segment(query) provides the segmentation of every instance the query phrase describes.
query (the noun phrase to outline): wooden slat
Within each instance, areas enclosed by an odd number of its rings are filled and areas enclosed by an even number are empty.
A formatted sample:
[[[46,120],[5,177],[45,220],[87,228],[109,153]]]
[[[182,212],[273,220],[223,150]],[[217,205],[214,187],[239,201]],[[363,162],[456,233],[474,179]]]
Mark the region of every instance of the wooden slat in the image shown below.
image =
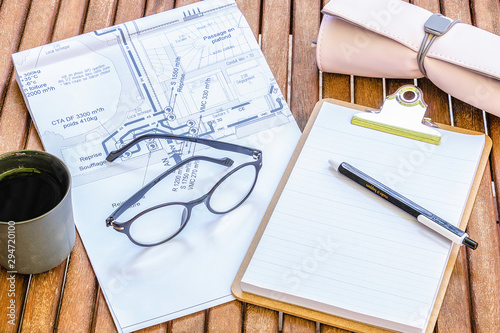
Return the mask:
[[[145,0],[119,0],[114,24],[120,24],[126,22],[143,17],[144,13],[145,5]]]
[[[282,333],[292,333],[296,332],[307,333],[316,333],[316,323],[312,321],[297,317],[284,314],[283,319],[283,324]]]
[[[289,38],[291,7],[291,0],[268,0],[263,2],[262,35],[262,50],[281,91],[286,98],[288,87],[288,72],[289,50]],[[275,17],[281,17],[276,21]]]
[[[26,140],[26,134],[29,126],[27,109],[16,81],[13,75],[9,83],[8,89],[0,116],[0,137],[5,139],[0,140],[0,152],[22,149]],[[26,23],[19,50],[24,50],[48,43],[52,32],[52,23],[55,17],[59,1],[57,0],[43,0],[32,3]]]
[[[7,272],[4,268],[0,268],[0,301],[2,320],[0,320],[0,332],[10,333],[13,332],[18,332],[25,294],[29,279],[29,275],[12,274]]]
[[[382,106],[383,102],[383,83],[382,79],[362,77],[354,77],[354,103],[376,109],[378,109]]]
[[[12,62],[10,55],[16,51],[19,43],[24,26],[25,20],[29,6],[29,1],[24,1],[20,2],[15,0],[5,0],[0,8],[0,36],[0,116],[3,103],[3,99],[9,82],[9,79],[13,69]]]
[[[426,78],[418,79],[418,86],[423,92],[424,99],[428,106],[426,116],[431,118],[435,122],[450,125],[450,115],[449,110],[448,95],[434,85],[431,81]]]
[[[208,314],[207,333],[215,333],[222,332],[233,333],[241,332],[242,328],[243,321],[242,314],[242,303],[238,301],[234,301],[214,307],[208,310]]]
[[[325,325],[321,325],[320,328],[320,333],[348,333],[350,332],[342,329],[329,326]]]
[[[447,0],[443,2],[442,10],[442,14],[454,20],[459,19],[464,23],[470,24],[472,23],[469,0]]]
[[[12,76],[10,81],[2,111],[0,119],[0,139],[0,153],[22,149],[24,145],[26,137],[26,133],[29,126],[27,122],[27,111],[26,106],[22,103],[23,98],[16,81]]]
[[[261,6],[261,0],[255,0],[251,1],[245,0],[236,0],[237,5],[240,10],[244,16],[258,41],[258,37],[260,30],[260,24],[261,16],[260,18]]]
[[[75,245],[70,257],[69,265],[66,277],[66,281],[57,325],[57,329],[62,332],[73,332],[82,331],[89,332],[92,324],[92,319],[94,312],[94,306],[96,302],[98,284],[79,235],[77,234]]]
[[[293,40],[292,47],[292,63],[291,86],[291,99],[290,103],[291,109],[300,128],[303,129],[315,105],[319,98],[319,74],[316,62],[315,48],[311,47],[311,42],[317,38],[317,34],[320,24],[320,13],[322,2],[318,0],[314,1],[307,1],[293,0],[292,27]]]
[[[476,200],[469,225],[467,230],[471,238],[478,242],[480,245],[476,251],[468,250],[467,254],[469,262],[469,270],[471,290],[471,295],[474,325],[473,326],[474,330],[478,332],[500,332],[500,262],[499,253],[500,245],[495,218],[490,173],[486,172],[481,183],[478,195],[479,200]]]
[[[347,102],[351,102],[350,80],[350,76],[341,74],[326,73],[322,73],[323,82],[322,91],[322,98],[332,98],[340,100]]]
[[[475,22],[477,26],[490,32],[500,35],[500,24],[498,21],[498,17],[500,14],[500,6],[498,2],[490,1],[473,1],[472,4],[473,5],[472,10],[475,17]],[[497,221],[498,219],[498,207],[500,207],[500,144],[497,143],[500,142],[500,118],[492,115],[488,115],[489,132],[494,144],[492,150],[491,162],[492,164],[492,174],[495,185],[496,194]],[[499,228],[499,234],[500,232],[500,226]]]
[[[401,87],[405,85],[412,84],[413,84],[413,80],[407,79],[406,80],[400,79],[387,79],[386,82],[386,95],[388,96],[394,93]]]
[[[42,143],[33,123],[32,122],[30,118],[29,121],[29,127],[27,140],[25,146],[26,149],[40,150],[44,150]]]
[[[81,33],[84,22],[84,18],[86,13],[87,4],[88,0],[66,0],[61,2],[59,10],[60,15],[58,17],[55,23],[54,32],[51,41],[54,42],[62,40],[71,37],[75,36]]]
[[[497,143],[500,142],[500,118],[492,115],[488,115],[487,119],[489,128],[489,134],[492,140],[496,144],[493,144],[491,158],[492,176],[495,183],[496,200],[497,214],[497,221],[498,219],[498,208],[500,205],[500,144]]]
[[[94,313],[92,325],[92,332],[98,333],[100,332],[113,333],[118,332],[114,323],[110,312],[100,288],[97,295],[97,302]]]
[[[181,333],[185,332],[200,333],[204,333],[206,311],[200,311],[171,321],[171,326],[170,333]]]
[[[472,17],[474,18],[473,24],[478,27],[485,30],[496,34],[500,34],[500,22],[499,18],[500,8],[500,3],[495,0],[470,0],[472,13]]]
[[[438,333],[448,333],[471,332],[472,328],[468,276],[468,266],[465,247],[462,247],[458,255],[443,302],[436,325],[435,331]]]
[[[55,326],[55,322],[62,288],[62,282],[64,277],[66,266],[66,260],[55,268],[47,272],[35,275],[33,275],[27,297],[22,326],[22,332],[52,332]]]
[[[52,32],[52,23],[56,16],[59,4],[59,0],[43,0],[34,2],[31,4],[23,34],[19,50],[24,50],[45,44],[49,42]]]
[[[200,0],[176,0],[175,2],[175,6],[176,8],[181,7],[186,5],[191,4]]]
[[[85,33],[90,32],[104,28],[112,25],[114,21],[115,11],[116,13],[116,7],[118,0],[90,0],[88,6],[87,11],[87,15],[83,31]]]
[[[146,4],[145,16],[149,16],[150,15],[159,13],[173,8],[174,6],[174,0],[148,0]]]
[[[243,332],[247,333],[251,333],[270,332],[268,333],[278,332],[279,328],[279,316],[278,312],[253,305],[247,303],[245,310],[243,329]]]
[[[116,9],[117,0],[90,0],[88,4],[87,10],[87,14],[84,27],[82,32],[86,33],[105,28],[112,25],[114,21],[114,16]]]
[[[411,3],[417,6],[424,8],[429,11],[433,13],[440,13],[440,5],[439,0],[412,0]]]
[[[453,108],[455,126],[465,128],[484,133],[484,123],[482,114],[481,110],[480,110],[461,101],[454,98],[452,102]]]
[[[154,325],[143,329],[135,332],[140,333],[165,333],[169,332],[167,323],[162,323],[160,324]]]

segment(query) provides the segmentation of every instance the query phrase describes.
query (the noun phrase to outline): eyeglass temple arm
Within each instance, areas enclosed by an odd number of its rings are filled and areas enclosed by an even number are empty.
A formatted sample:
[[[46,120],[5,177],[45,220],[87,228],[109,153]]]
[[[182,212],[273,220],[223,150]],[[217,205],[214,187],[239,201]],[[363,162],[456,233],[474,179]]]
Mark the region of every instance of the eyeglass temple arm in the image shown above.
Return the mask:
[[[177,135],[163,134],[148,134],[137,137],[130,142],[122,147],[114,151],[110,152],[106,158],[107,162],[112,162],[130,148],[143,140],[159,138],[162,139],[170,139],[198,143],[206,145],[217,149],[240,153],[247,155],[252,156],[256,158],[261,155],[261,151],[253,148],[242,146],[226,142],[212,140],[200,138]]]
[[[203,156],[193,156],[188,158],[187,158],[164,172],[158,176],[138,191],[118,207],[106,220],[106,224],[108,227],[111,226],[115,219],[120,216],[123,212],[129,208],[138,201],[155,185],[163,179],[184,165],[195,160],[202,160],[214,163],[221,165],[230,166],[235,162],[229,158],[225,158],[219,159]]]

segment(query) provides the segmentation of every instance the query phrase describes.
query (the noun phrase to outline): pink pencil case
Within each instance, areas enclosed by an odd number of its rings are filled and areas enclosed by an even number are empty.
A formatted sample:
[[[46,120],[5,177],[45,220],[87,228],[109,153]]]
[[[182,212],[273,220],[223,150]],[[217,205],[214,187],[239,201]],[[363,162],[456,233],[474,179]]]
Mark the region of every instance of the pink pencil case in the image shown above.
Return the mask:
[[[437,86],[451,95],[471,105],[496,115],[500,117],[500,37],[481,29],[430,12],[424,9],[399,0],[331,0],[323,9],[324,14],[317,41],[317,63],[320,71],[361,76],[385,78],[419,78],[425,75]]]

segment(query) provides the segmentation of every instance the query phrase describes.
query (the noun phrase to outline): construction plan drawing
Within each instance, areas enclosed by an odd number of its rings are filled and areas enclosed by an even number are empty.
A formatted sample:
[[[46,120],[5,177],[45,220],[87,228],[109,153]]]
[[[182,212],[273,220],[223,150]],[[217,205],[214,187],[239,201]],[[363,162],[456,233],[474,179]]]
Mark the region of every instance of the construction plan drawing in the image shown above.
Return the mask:
[[[300,131],[262,53],[251,29],[233,0],[208,0],[17,53],[13,55],[17,80],[45,150],[61,158],[71,171],[75,223],[118,329],[127,332],[192,313],[232,300],[230,286],[297,143]],[[225,215],[211,214],[203,204],[196,207],[186,228],[173,240],[155,247],[146,248],[135,245],[124,235],[106,227],[105,218],[140,188],[166,170],[190,156],[231,157],[237,165],[248,161],[249,157],[222,151],[189,141],[153,138],[138,143],[113,162],[105,162],[107,154],[146,134],[169,134],[223,141],[263,150],[263,165],[253,192],[243,205]],[[129,217],[149,207],[171,201],[189,201],[206,193],[209,182],[215,182],[228,171],[196,161],[184,166],[158,184],[130,209]]]

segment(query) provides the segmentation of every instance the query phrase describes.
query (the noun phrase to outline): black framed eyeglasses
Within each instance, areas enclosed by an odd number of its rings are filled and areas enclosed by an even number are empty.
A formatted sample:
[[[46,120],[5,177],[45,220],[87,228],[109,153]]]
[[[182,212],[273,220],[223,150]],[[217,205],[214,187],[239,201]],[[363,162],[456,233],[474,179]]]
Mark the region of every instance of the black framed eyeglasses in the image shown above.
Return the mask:
[[[260,150],[225,142],[213,140],[177,135],[161,134],[147,134],[138,137],[117,150],[110,152],[106,158],[107,162],[112,162],[132,147],[144,140],[157,139],[168,139],[202,144],[216,149],[243,154],[253,157],[253,161],[244,163],[236,167],[227,173],[206,193],[197,199],[186,202],[170,202],[157,205],[142,211],[127,221],[119,222],[115,220],[135,204],[154,186],[163,179],[185,165],[196,160],[209,162],[229,167],[235,162],[229,158],[213,158],[208,156],[196,155],[186,158],[162,173],[121,204],[106,220],[106,227],[112,226],[116,231],[126,234],[133,243],[140,246],[152,246],[161,244],[170,240],[180,233],[186,225],[190,218],[192,209],[203,202],[209,211],[215,214],[225,214],[237,208],[248,198],[255,186],[259,172],[262,166],[262,151]]]

